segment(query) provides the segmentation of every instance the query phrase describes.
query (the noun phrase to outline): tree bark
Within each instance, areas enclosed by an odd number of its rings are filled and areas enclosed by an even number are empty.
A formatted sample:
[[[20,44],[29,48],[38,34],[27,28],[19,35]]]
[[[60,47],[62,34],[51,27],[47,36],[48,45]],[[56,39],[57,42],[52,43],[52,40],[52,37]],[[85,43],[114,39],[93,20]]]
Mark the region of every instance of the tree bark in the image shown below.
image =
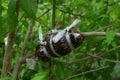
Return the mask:
[[[15,30],[10,32],[9,32],[7,36],[7,45],[5,47],[5,51],[3,63],[1,77],[2,77],[6,76],[8,73],[10,68],[12,55],[13,47],[15,36]]]
[[[105,36],[106,34],[106,32],[81,32],[80,34],[84,36],[85,37],[98,36]],[[120,33],[116,33],[115,35],[116,37],[120,37]]]

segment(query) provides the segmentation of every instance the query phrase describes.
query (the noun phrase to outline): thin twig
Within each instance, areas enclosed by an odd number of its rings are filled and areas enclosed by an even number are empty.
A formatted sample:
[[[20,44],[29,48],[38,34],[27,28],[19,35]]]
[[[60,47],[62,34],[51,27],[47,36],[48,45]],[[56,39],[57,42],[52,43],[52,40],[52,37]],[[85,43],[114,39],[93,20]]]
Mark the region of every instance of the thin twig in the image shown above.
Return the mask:
[[[48,9],[44,12],[38,17],[36,18],[39,19],[40,18],[49,12],[51,9]]]
[[[29,25],[28,30],[25,37],[24,42],[22,44],[21,48],[21,52],[19,53],[23,54],[26,46],[26,44],[28,41],[33,29],[34,22],[35,21],[31,20]]]
[[[21,63],[25,63],[26,59],[29,58],[33,58],[35,55],[35,53],[30,53],[32,54],[29,54],[24,57],[22,57],[21,62]]]
[[[64,13],[68,13],[72,15],[77,16],[84,17],[80,14],[72,13],[62,9],[60,9],[57,7],[56,7],[58,10]]]
[[[56,0],[52,0],[53,2],[52,15],[52,28],[54,28],[56,24],[55,22],[56,14]]]
[[[75,64],[79,62],[81,62],[86,60],[95,59],[93,57],[89,56],[82,58],[74,61],[67,64],[66,67],[71,66],[69,65]],[[103,52],[96,55],[98,56],[104,56],[104,55],[113,51],[119,48],[120,48],[120,44],[119,46],[113,48],[105,52]]]
[[[18,22],[19,22],[24,18],[25,14],[24,12],[23,15],[19,18]]]
[[[96,55],[86,54],[88,55],[95,58],[99,59],[110,62],[115,63],[120,63],[120,61],[112,60],[108,59],[98,56],[95,54]]]
[[[114,26],[110,25],[108,26],[102,27],[95,30],[93,31],[96,32],[104,30],[109,29],[110,29]]]
[[[25,18],[22,22],[17,28],[16,31],[16,35],[17,33],[24,23],[24,21],[27,19]]]
[[[97,55],[100,56],[106,55],[106,54],[111,52],[115,50],[120,48],[120,45],[117,46],[105,52],[103,52]]]
[[[89,71],[83,72],[80,73],[69,77],[64,79],[64,80],[68,80],[82,75],[89,73],[98,71],[102,69],[108,68],[110,66],[102,66],[104,67],[97,68]]]

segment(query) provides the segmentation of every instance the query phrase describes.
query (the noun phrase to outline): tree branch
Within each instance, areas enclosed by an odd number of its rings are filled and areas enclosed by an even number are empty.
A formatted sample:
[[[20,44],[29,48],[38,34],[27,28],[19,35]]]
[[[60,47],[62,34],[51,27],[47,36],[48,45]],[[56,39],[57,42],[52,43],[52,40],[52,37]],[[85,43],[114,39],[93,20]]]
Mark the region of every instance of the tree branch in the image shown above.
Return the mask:
[[[38,17],[36,18],[39,19],[40,18],[49,12],[51,9],[48,9],[44,12]]]
[[[56,24],[55,23],[56,11],[56,0],[52,0],[53,4],[52,15],[52,28],[54,28]]]
[[[33,29],[34,22],[35,21],[31,20],[29,25],[28,28],[24,41],[22,44],[20,54],[20,56],[17,61],[14,67],[13,71],[13,75],[15,78],[16,80],[18,77],[18,72],[20,67],[23,60],[23,56],[25,51],[26,45],[26,44],[28,41]]]
[[[102,66],[104,67],[97,68],[89,71],[83,72],[80,73],[69,77],[63,80],[68,80],[82,75],[93,72],[98,71],[102,69],[108,68],[110,66]]]
[[[7,45],[5,47],[5,51],[3,63],[1,77],[7,76],[6,75],[8,74],[10,67],[12,54],[14,41],[15,37],[15,30],[10,32],[9,32],[7,36]]]
[[[23,44],[22,42],[21,50],[20,54],[23,55],[25,50],[26,44],[28,41],[33,29],[34,22],[35,21],[31,20],[26,34],[25,38]]]
[[[96,54],[95,55],[93,54],[94,55],[88,54],[86,55],[99,59],[110,62],[115,63],[120,63],[120,61],[113,60],[104,58],[99,56]]]
[[[84,37],[97,36],[105,36],[106,34],[106,32],[81,32],[80,34],[84,36]],[[120,37],[120,33],[116,33],[115,35],[116,37]]]
[[[87,57],[82,58],[71,62],[66,65],[66,67],[71,66],[69,65],[75,64],[79,62],[81,62],[86,60],[95,59],[91,56],[87,56]],[[95,55],[100,57],[106,55],[108,53],[120,48],[120,45],[116,47],[109,50],[108,51],[97,54]]]
[[[67,14],[68,13],[75,16],[84,17],[80,14],[69,12],[65,10],[61,9],[57,7],[56,7],[58,10],[62,12]]]
[[[7,38],[7,45],[5,47],[5,51],[3,63],[1,77],[2,77],[6,76],[8,73],[10,68],[12,56],[13,46],[16,34],[15,35],[15,30],[16,29],[12,30],[8,33]],[[15,12],[17,13],[17,17],[18,19],[19,11],[19,0],[16,0],[16,8],[15,6],[16,10]],[[13,27],[15,27],[14,25]],[[13,7],[13,9],[14,9],[14,8]]]

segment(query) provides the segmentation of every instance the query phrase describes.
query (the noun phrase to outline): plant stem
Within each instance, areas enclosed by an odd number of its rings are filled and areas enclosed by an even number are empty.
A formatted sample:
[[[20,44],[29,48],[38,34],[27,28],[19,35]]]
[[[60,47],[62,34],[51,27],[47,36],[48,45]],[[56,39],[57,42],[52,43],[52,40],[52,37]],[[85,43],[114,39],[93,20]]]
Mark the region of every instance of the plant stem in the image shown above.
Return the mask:
[[[34,22],[35,21],[31,20],[29,25],[28,28],[27,32],[21,47],[20,56],[17,61],[14,67],[13,71],[13,75],[16,80],[18,77],[18,72],[20,67],[23,60],[23,56],[25,51],[26,45],[26,44],[28,41],[33,29]]]
[[[108,68],[110,66],[104,66],[102,67],[88,71],[77,74],[69,77],[63,80],[68,80],[73,78],[79,76],[92,72],[98,71],[102,69]]]
[[[56,12],[55,14],[56,8],[56,0],[52,0],[53,2],[53,6],[52,13],[53,11],[52,16],[52,28],[56,27],[55,26],[55,18]]]
[[[120,63],[120,61],[113,60],[105,58],[102,57],[97,55],[98,54],[92,55],[87,53],[87,55],[92,57],[106,61],[114,63]]]
[[[48,9],[44,12],[38,17],[36,18],[39,19],[40,18],[49,12],[51,9]]]
[[[15,36],[15,30],[10,32],[9,32],[7,36],[7,45],[5,47],[5,51],[3,63],[1,77],[7,76],[6,75],[8,74],[10,67],[12,55],[13,47]]]
[[[106,32],[81,32],[80,34],[84,36],[84,37],[97,36],[105,36],[106,34]],[[120,33],[116,33],[115,37],[116,35],[116,37],[120,37]]]
[[[67,64],[66,67],[71,66],[69,65],[75,64],[79,62],[83,62],[82,61],[94,59],[92,56],[88,56],[80,59],[78,59]],[[115,50],[120,48],[120,44],[119,46],[113,48],[105,52],[100,53],[95,56],[97,56],[101,57],[102,56],[106,55],[106,54],[111,52]]]

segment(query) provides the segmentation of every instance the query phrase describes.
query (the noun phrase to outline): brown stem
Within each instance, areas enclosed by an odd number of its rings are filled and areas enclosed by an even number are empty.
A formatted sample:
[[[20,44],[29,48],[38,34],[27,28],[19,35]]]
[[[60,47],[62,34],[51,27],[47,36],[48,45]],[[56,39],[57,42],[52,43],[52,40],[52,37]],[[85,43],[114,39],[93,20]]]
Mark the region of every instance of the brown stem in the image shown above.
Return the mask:
[[[53,0],[53,7],[52,12],[53,10],[52,17],[52,28],[56,27],[55,26],[55,17],[56,13],[55,15],[56,7],[56,0]]]
[[[95,54],[92,55],[87,53],[87,55],[92,57],[95,58],[99,59],[110,62],[115,63],[120,63],[120,61],[113,60],[105,58],[98,56]]]
[[[16,0],[16,11],[18,17],[19,14],[19,0]]]
[[[84,37],[97,36],[105,36],[106,34],[106,32],[81,32],[81,35],[85,36]],[[115,35],[116,37],[120,37],[120,33],[116,33]]]
[[[24,53],[27,41],[28,41],[33,29],[34,22],[35,21],[31,20],[26,34],[25,38],[23,43],[22,43],[20,55],[21,53],[23,56]]]
[[[15,38],[15,34],[16,36],[15,31],[17,30],[13,29],[15,30],[10,31],[7,36],[7,45],[5,47],[5,51],[3,63],[1,77],[7,76],[6,75],[8,74],[10,67],[12,56],[13,46]],[[19,14],[19,0],[16,0],[16,11],[15,11],[17,14],[17,18]]]
[[[10,32],[9,32],[7,36],[7,45],[5,47],[5,51],[3,63],[1,77],[7,76],[6,75],[8,74],[10,67],[12,54],[14,41],[15,37],[15,30]]]
[[[71,66],[69,65],[75,64],[79,62],[83,62],[82,61],[94,59],[92,56],[88,56],[83,58],[82,58],[74,61],[67,64],[66,67]],[[120,45],[116,47],[109,50],[105,52],[100,53],[95,56],[97,56],[101,57],[102,56],[106,55],[106,54],[111,52],[115,50],[120,48]]]
[[[108,68],[110,66],[105,66],[98,68],[88,71],[79,73],[80,74],[73,75],[69,77],[64,79],[65,80],[69,80],[76,77],[89,73],[98,71],[102,69]]]
[[[20,54],[20,56],[17,61],[14,67],[13,71],[13,75],[16,80],[18,77],[18,72],[20,67],[23,60],[23,56],[25,51],[26,45],[26,44],[28,41],[33,29],[34,22],[35,21],[31,20],[26,34],[24,41],[22,44]]]

